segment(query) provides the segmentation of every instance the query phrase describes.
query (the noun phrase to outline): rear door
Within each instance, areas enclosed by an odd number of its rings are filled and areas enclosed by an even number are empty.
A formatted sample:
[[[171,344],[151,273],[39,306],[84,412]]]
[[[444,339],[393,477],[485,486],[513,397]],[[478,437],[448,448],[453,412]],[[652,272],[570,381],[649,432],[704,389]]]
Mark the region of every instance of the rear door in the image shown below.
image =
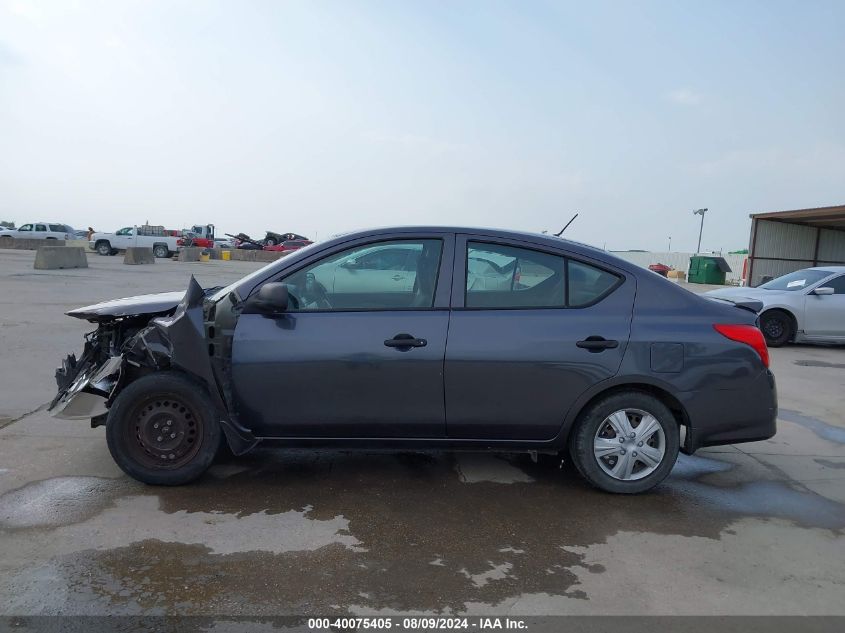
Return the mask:
[[[34,230],[31,237],[37,239],[46,239],[49,235],[46,224],[36,223],[34,226]]]
[[[445,365],[445,387],[447,430],[449,438],[544,440],[556,436],[571,405],[588,388],[617,374],[629,338],[636,279],[603,264],[525,242],[466,235],[457,236],[451,315]],[[500,275],[506,271],[511,278],[481,285],[472,271],[467,279],[467,260],[494,262]]]
[[[804,328],[805,334],[809,337],[831,340],[845,339],[845,274],[819,284],[820,287],[830,287],[834,289],[834,295],[821,295],[807,294],[805,298],[805,319]]]

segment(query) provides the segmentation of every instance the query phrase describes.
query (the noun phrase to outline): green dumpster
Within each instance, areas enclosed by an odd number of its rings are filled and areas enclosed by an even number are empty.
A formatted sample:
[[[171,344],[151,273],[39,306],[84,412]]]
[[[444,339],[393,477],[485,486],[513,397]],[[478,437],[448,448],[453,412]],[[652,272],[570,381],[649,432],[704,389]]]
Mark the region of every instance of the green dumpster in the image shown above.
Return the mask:
[[[725,285],[726,272],[731,272],[731,268],[723,257],[704,255],[695,255],[690,258],[690,263],[688,275],[688,283],[695,283],[704,284]]]

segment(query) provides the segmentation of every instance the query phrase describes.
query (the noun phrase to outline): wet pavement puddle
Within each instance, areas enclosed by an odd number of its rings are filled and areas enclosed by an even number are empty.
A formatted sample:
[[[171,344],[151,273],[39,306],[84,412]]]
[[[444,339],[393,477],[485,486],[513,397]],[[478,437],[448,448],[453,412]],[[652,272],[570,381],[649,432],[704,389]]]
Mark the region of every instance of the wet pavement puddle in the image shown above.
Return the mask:
[[[498,604],[520,595],[546,594],[584,601],[584,575],[603,574],[605,565],[588,557],[589,549],[608,542],[622,532],[719,541],[734,522],[746,517],[787,520],[803,527],[841,532],[845,526],[845,506],[779,481],[743,481],[736,465],[708,457],[681,457],[670,479],[651,493],[633,496],[610,495],[594,490],[547,458],[535,464],[528,457],[464,454],[322,452],[264,450],[214,466],[209,475],[192,485],[174,488],[146,488],[127,479],[63,478],[37,482],[0,496],[0,538],[20,552],[7,581],[0,581],[0,595],[16,585],[18,607],[66,608],[69,604],[82,611],[157,612],[283,613],[346,612],[351,604],[363,609],[462,611],[467,603]],[[44,598],[58,582],[65,590]],[[40,567],[23,565],[29,559],[42,560]]]

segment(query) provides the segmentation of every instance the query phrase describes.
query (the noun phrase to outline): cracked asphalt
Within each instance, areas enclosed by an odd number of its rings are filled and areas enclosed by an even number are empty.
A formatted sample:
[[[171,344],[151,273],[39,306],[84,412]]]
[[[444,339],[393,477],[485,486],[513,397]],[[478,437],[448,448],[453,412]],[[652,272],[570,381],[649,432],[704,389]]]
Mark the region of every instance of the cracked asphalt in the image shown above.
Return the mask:
[[[778,434],[769,441],[703,450],[692,457],[682,456],[668,480],[651,493],[632,497],[612,496],[592,489],[552,458],[466,453],[305,451],[267,445],[246,456],[220,461],[195,485],[173,488],[148,488],[124,476],[108,456],[103,429],[91,430],[86,422],[52,420],[43,410],[55,391],[52,372],[66,352],[79,351],[88,324],[62,316],[66,309],[114,297],[184,288],[193,273],[204,286],[227,283],[257,267],[243,262],[180,263],[160,260],[152,267],[122,266],[122,258],[89,256],[89,270],[33,271],[33,253],[0,249],[0,615],[79,614],[309,615],[418,613],[508,615],[574,614],[845,615],[845,348],[797,346],[771,350],[781,404]]]

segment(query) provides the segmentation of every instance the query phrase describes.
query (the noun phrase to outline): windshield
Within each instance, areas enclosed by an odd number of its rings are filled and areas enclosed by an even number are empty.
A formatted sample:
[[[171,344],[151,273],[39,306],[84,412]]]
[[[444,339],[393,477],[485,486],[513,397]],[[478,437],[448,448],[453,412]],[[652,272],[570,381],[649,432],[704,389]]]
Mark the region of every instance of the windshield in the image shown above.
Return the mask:
[[[833,274],[831,271],[814,269],[803,269],[774,279],[758,287],[768,290],[789,291],[797,291],[805,289],[812,285]]]

